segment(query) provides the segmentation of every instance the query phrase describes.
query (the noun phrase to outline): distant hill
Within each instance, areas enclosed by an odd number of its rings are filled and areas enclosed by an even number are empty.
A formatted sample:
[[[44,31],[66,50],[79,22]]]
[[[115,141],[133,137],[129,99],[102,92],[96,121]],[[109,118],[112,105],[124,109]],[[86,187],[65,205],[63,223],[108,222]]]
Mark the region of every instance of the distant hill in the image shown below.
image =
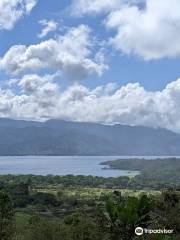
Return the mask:
[[[17,120],[5,119],[0,119],[0,156],[11,155],[77,155],[149,155],[180,155],[180,135],[165,129],[160,128],[156,129],[147,127],[138,126],[134,127],[121,125],[105,125],[90,123],[86,123],[70,122],[58,120],[50,120],[42,123],[38,122]]]

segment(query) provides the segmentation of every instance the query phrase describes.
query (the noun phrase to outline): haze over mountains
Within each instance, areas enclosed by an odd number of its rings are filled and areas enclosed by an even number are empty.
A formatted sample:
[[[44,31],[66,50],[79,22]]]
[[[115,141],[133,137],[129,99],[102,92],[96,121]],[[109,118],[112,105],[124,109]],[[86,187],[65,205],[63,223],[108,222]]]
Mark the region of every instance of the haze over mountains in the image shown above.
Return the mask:
[[[165,129],[157,129],[139,126],[134,127],[121,125],[105,125],[90,123],[69,122],[58,120],[51,120],[44,122],[38,122],[17,120],[5,119],[0,119],[0,156],[13,155],[17,156],[24,155],[127,155],[180,155],[180,135]]]

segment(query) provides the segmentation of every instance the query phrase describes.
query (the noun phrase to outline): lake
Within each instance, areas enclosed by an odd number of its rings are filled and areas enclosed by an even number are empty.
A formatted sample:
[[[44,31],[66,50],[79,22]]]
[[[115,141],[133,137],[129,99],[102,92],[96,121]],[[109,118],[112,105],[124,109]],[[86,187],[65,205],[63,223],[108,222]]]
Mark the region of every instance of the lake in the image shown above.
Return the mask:
[[[100,164],[101,162],[118,159],[123,157],[113,156],[72,156],[22,156],[18,157],[12,156],[6,156],[4,157],[0,157],[0,174],[23,174],[46,175],[50,174],[55,175],[66,175],[70,174],[77,175],[83,175],[87,176],[90,175],[95,176],[110,177],[127,176],[137,174],[137,172],[128,171],[122,170],[102,169],[105,167]]]
[[[130,156],[132,157],[126,156],[84,156],[23,156],[19,157],[11,156],[6,156],[4,157],[0,157],[0,174],[23,174],[46,175],[50,174],[55,175],[66,175],[70,174],[77,175],[82,175],[89,176],[87,175],[107,177],[130,176],[135,175],[139,172],[131,171],[119,170],[107,169],[105,170],[103,165],[100,165],[101,162],[112,160],[121,159],[138,158],[153,159],[157,158],[156,156],[150,157],[141,156],[143,157]],[[163,155],[161,158],[165,158]]]

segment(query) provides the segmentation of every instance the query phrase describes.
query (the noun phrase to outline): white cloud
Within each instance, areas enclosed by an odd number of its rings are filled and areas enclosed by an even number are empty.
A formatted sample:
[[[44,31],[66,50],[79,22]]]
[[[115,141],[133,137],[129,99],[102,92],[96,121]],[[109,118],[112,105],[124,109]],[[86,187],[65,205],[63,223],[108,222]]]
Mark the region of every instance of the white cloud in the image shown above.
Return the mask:
[[[0,109],[0,117],[25,118],[33,119],[56,118],[78,121],[96,122],[109,124],[116,123],[132,125],[142,125],[154,127],[164,127],[175,131],[180,132],[180,79],[177,80],[167,85],[165,89],[161,91],[151,92],[147,91],[137,83],[133,84],[130,83],[119,88],[113,84],[108,84],[105,86],[100,86],[92,90],[91,90],[84,86],[76,84],[67,88],[65,91],[61,90],[55,80],[55,76],[45,75],[47,76],[28,75],[16,81],[16,83],[21,89],[18,95],[12,92],[14,90],[1,90],[0,95],[0,100],[1,104]]]
[[[115,9],[120,6],[120,5],[122,1],[120,0],[100,0],[102,1],[96,0],[74,0],[72,3],[71,8],[72,14],[76,16],[81,16],[85,14],[97,14],[103,12],[108,12],[113,9]]]
[[[49,20],[49,21],[44,19],[42,20],[39,21],[39,22],[43,27],[43,28],[40,34],[38,34],[39,39],[40,38],[43,38],[47,36],[50,32],[52,32],[56,31],[58,27],[58,23],[53,20]]]
[[[57,74],[51,75],[46,75],[42,76],[34,74],[29,75],[25,75],[20,79],[16,79],[10,80],[10,85],[12,88],[7,90],[0,90],[0,100],[1,104],[0,111],[0,117],[9,117],[20,118],[42,120],[45,115],[47,116],[47,114],[53,116],[56,106],[56,101],[59,99],[60,91],[59,85],[55,81],[58,75]],[[13,93],[13,86],[21,88],[18,94]]]
[[[58,85],[54,83],[53,84],[54,79],[58,76],[56,74],[52,75],[39,76],[35,74],[31,74],[33,75],[26,75],[22,77],[22,79],[16,81],[17,84],[18,82],[18,85],[22,90],[23,93],[30,94],[46,92],[46,94],[51,94],[52,91],[53,93],[58,90]]]
[[[109,43],[122,53],[128,55],[132,54],[140,57],[146,60],[154,60],[164,58],[180,58],[180,1],[178,0],[103,0],[72,0],[71,10],[72,14],[80,17],[87,14],[90,15],[95,15],[104,13],[105,17],[104,22],[108,30],[109,29],[114,29],[117,33],[110,39]]]
[[[114,28],[117,32],[116,36],[110,40],[111,44],[115,46],[117,49],[126,54],[134,54],[139,56],[146,60],[165,58],[165,57],[169,58],[180,57],[180,1],[178,0],[146,0],[146,8],[141,9],[136,6],[131,6],[127,5],[120,9],[111,12],[105,22],[108,28]]]
[[[64,35],[60,35],[57,39],[50,39],[46,41],[42,41],[40,44],[27,46],[21,45],[12,46],[4,56],[5,57],[0,58],[0,69],[3,70],[12,75],[18,75],[36,72],[43,69],[47,69],[60,70],[70,79],[77,81],[81,80],[87,77],[92,74],[96,74],[101,75],[107,67],[104,63],[104,59],[101,57],[99,57],[98,50],[96,54],[93,53],[94,44],[94,40],[91,36],[91,31],[88,26],[83,25],[78,26],[80,27],[69,29]]]
[[[70,9],[71,7],[71,11],[72,15],[79,17],[87,14],[90,15],[95,15],[103,13],[107,13],[120,8],[125,4],[127,3],[130,4],[135,4],[140,3],[146,1],[144,0],[73,0]]]
[[[0,30],[4,30],[2,29],[8,30],[12,29],[17,21],[25,15],[29,14],[33,8],[36,4],[38,0],[0,0]]]

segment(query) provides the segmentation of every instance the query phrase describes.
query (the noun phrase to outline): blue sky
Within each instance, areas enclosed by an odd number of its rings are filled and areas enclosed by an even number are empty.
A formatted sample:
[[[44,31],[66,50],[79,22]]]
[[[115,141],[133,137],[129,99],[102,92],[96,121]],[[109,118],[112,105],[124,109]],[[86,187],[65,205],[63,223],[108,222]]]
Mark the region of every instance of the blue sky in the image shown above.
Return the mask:
[[[60,118],[78,121],[88,121],[108,123],[118,123],[134,125],[144,125],[156,127],[165,127],[180,132],[179,116],[175,113],[179,110],[179,84],[180,70],[179,66],[180,50],[179,44],[180,40],[180,4],[178,0],[132,0],[90,0],[64,0],[60,1],[38,0],[15,0],[13,4],[3,0],[0,4],[0,81],[1,85],[0,116],[5,117],[34,119],[55,118]]]
[[[93,34],[99,37],[102,41],[111,36],[111,31],[107,31],[103,25],[104,14],[101,16],[85,16],[78,18],[72,17],[67,10],[71,3],[70,0],[57,1],[39,0],[39,1],[33,10],[30,15],[23,17],[11,31],[1,31],[0,34],[1,44],[0,53],[1,57],[12,45],[21,44],[29,45],[32,44],[36,44],[40,41],[37,35],[43,27],[37,22],[42,19],[53,19],[58,22],[60,27],[75,27],[82,23],[90,26],[93,30]],[[123,85],[129,82],[139,82],[148,90],[162,90],[167,84],[167,83],[177,79],[180,75],[179,59],[162,59],[146,61],[136,56],[127,56],[115,51],[111,47],[107,50],[112,53],[108,57],[109,70],[104,72],[104,74],[99,78],[94,76],[88,80],[86,84],[92,87],[100,84],[104,84],[110,81],[116,82],[120,85]],[[53,37],[54,32],[49,34],[46,38]],[[3,79],[5,78],[3,73],[1,73],[0,78]]]

